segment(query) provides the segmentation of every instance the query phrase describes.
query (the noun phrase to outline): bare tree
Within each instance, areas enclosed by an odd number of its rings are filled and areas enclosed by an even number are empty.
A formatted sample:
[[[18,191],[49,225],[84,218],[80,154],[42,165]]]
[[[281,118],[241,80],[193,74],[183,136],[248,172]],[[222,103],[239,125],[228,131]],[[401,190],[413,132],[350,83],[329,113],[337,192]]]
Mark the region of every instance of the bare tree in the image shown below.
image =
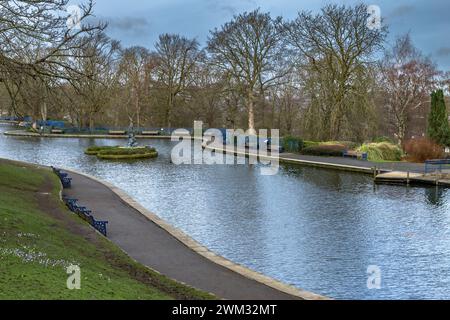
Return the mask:
[[[150,67],[150,54],[148,50],[142,47],[133,47],[125,49],[122,53],[119,70],[120,74],[120,81],[125,95],[127,96],[125,108],[131,127],[136,123],[137,127],[141,127],[141,117],[144,101],[148,95],[150,72],[153,70]]]
[[[33,77],[44,76],[59,76],[61,69],[71,69],[70,63],[66,58],[71,55],[72,49],[82,46],[89,42],[89,37],[85,36],[94,34],[105,27],[104,25],[91,25],[84,22],[91,15],[94,1],[90,0],[85,4],[80,5],[81,14],[78,18],[80,29],[70,28],[66,24],[70,16],[66,11],[68,0],[24,0],[18,1],[8,0],[0,2],[0,81],[9,77],[11,73],[26,73]],[[84,41],[79,41],[80,36],[84,36]],[[34,56],[29,55],[30,51],[34,52]]]
[[[310,12],[300,12],[295,20],[285,24],[288,42],[299,52],[299,60],[310,77],[309,88],[312,102],[316,102],[313,112],[320,114],[321,125],[320,130],[328,132],[323,136],[330,139],[337,139],[341,135],[345,118],[349,108],[348,99],[353,93],[355,86],[361,79],[362,71],[369,67],[374,60],[373,54],[381,47],[386,35],[386,28],[376,29],[368,28],[367,21],[369,16],[366,5],[361,4],[353,7],[330,5],[325,6],[318,15],[314,15]]]
[[[164,117],[165,124],[169,127],[171,126],[172,114],[175,104],[175,99],[187,89],[191,84],[193,80],[192,73],[197,62],[200,58],[202,53],[199,50],[199,46],[196,40],[187,38],[172,34],[162,34],[155,46],[156,52],[157,65],[155,70],[157,79],[157,89],[164,91],[166,98],[166,105]]]
[[[110,104],[112,98],[111,94],[118,82],[119,75],[117,66],[119,58],[120,48],[120,44],[116,41],[109,38],[102,33],[92,38],[87,46],[77,48],[73,54],[76,58],[73,59],[71,68],[68,73],[67,77],[74,80],[70,81],[80,96],[77,108],[77,121],[79,126],[83,126],[87,122],[90,129],[94,129],[95,117]]]
[[[404,142],[408,124],[412,119],[420,113],[425,118],[426,111],[425,106],[431,92],[436,87],[438,73],[435,66],[429,59],[425,57],[414,47],[410,38],[409,34],[397,38],[392,48],[386,52],[384,60],[382,61],[380,82],[384,99],[384,110],[388,113],[388,118],[395,131],[399,144]]]
[[[249,130],[255,130],[255,103],[257,95],[267,87],[285,74],[276,67],[282,64],[277,64],[283,52],[282,39],[282,31],[278,26],[281,21],[281,18],[272,19],[269,13],[261,13],[258,9],[249,13],[245,13],[234,16],[233,20],[223,25],[220,30],[216,29],[212,31],[208,41],[208,50],[212,56],[213,62],[226,73],[230,76],[231,80],[235,83],[236,90],[245,98],[248,115],[248,124]]]

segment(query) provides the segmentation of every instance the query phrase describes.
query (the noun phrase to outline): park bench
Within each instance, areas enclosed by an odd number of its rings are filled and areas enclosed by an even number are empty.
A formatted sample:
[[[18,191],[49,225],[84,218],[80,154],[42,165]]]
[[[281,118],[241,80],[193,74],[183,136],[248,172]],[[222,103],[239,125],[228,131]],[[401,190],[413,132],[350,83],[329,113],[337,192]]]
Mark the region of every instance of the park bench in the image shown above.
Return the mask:
[[[83,217],[84,216],[90,216],[92,213],[92,211],[87,209],[86,207],[82,206],[76,206],[75,209],[75,213],[76,213],[81,216]]]
[[[61,181],[64,189],[71,188],[71,184],[72,178],[65,177],[60,179],[62,180]]]
[[[75,211],[77,207],[77,203],[78,199],[68,198],[64,196],[63,197],[63,201],[64,201],[66,205],[69,209],[70,210],[74,212]]]
[[[59,176],[62,180],[62,178],[67,178],[68,177],[68,173],[65,173],[61,172],[60,171]]]
[[[86,221],[99,232],[106,237],[107,235],[107,227],[108,221],[100,221],[96,220],[92,214],[92,211],[87,208],[88,207],[77,205],[78,199],[70,198],[63,196],[62,199],[71,212],[75,213],[81,218]],[[59,169],[51,167],[54,173],[60,178],[64,188],[70,187],[72,179],[68,177],[68,174],[63,172]]]
[[[51,134],[64,134],[64,130],[60,129],[52,129],[51,132]]]
[[[106,237],[107,235],[107,227],[108,221],[98,221],[94,219],[93,222],[93,227],[102,234]]]
[[[141,135],[154,136],[160,135],[160,131],[143,131],[142,130]]]
[[[442,172],[443,168],[450,165],[450,159],[436,159],[432,160],[429,160],[425,161],[425,174],[438,171],[438,172]]]
[[[368,154],[364,152],[351,151],[347,150],[343,152],[343,157],[347,157],[359,159],[366,161],[368,160]]]
[[[62,172],[61,170],[53,167],[51,167],[53,171],[59,178],[63,186],[63,188],[71,188],[71,184],[72,178],[69,178],[67,173]]]
[[[126,133],[126,131],[124,130],[111,130],[107,133],[110,135],[125,135]]]

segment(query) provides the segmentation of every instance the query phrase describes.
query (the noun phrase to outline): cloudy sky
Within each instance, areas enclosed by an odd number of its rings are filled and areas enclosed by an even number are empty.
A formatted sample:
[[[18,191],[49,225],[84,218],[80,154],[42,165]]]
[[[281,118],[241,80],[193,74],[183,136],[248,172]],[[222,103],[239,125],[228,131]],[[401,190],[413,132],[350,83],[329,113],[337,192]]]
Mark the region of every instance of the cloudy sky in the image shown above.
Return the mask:
[[[204,45],[210,30],[230,20],[234,14],[259,8],[263,11],[270,11],[274,17],[280,15],[287,19],[293,19],[299,10],[309,10],[316,12],[324,5],[328,3],[347,4],[355,4],[360,1],[348,0],[199,0],[96,0],[95,17],[109,22],[108,34],[112,37],[119,40],[126,46],[137,45],[152,48],[159,34],[164,33],[179,33],[189,37],[195,38]],[[450,70],[450,0],[368,0],[362,2],[379,6],[383,17],[390,28],[389,40],[394,39],[396,35],[409,32],[415,44],[426,54],[431,56],[443,70]]]

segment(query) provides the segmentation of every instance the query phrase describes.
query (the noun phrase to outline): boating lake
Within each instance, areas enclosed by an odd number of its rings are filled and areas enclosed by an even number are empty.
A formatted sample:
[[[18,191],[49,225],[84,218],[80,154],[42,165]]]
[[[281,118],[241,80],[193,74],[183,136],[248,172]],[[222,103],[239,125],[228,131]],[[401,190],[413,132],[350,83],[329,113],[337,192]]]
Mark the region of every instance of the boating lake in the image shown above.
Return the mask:
[[[170,153],[175,143],[165,140],[138,140],[139,144],[153,145],[160,155],[157,159],[131,162],[115,162],[101,161],[83,154],[86,147],[93,145],[110,145],[125,144],[126,140],[96,139],[19,138],[3,136],[3,132],[14,128],[0,124],[0,157],[41,164],[72,168],[110,182],[124,190],[144,206],[216,253],[245,266],[299,288],[338,299],[450,299],[450,191],[439,188],[409,188],[402,186],[375,186],[371,177],[363,174],[282,164],[278,175],[272,176],[261,176],[258,166],[242,165],[173,165],[170,160]],[[378,266],[381,271],[381,289],[367,289],[368,266]]]

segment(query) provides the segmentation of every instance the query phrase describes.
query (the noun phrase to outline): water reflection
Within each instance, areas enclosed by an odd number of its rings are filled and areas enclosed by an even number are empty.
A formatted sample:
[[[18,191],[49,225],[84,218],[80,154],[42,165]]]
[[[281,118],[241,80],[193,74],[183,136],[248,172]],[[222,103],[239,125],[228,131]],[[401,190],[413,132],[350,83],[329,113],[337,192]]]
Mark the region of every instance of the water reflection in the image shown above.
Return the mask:
[[[161,155],[158,159],[130,163],[106,162],[84,155],[83,150],[92,144],[111,145],[124,144],[125,140],[33,139],[7,137],[0,135],[0,157],[29,161],[49,165],[71,167],[109,181],[131,194],[143,205],[214,251],[232,260],[293,285],[336,298],[380,299],[387,298],[450,298],[450,217],[449,213],[450,195],[448,190],[382,186],[374,187],[370,176],[291,165],[282,166],[277,176],[261,176],[258,166],[175,166],[170,161],[171,142],[160,140],[139,141],[140,143],[154,145]],[[373,291],[366,288],[368,265],[378,265],[382,271],[382,289]]]
[[[434,187],[432,188],[427,188],[425,191],[426,199],[428,203],[437,207],[439,207],[444,206],[446,201],[445,196],[446,194],[445,189],[438,187]]]

